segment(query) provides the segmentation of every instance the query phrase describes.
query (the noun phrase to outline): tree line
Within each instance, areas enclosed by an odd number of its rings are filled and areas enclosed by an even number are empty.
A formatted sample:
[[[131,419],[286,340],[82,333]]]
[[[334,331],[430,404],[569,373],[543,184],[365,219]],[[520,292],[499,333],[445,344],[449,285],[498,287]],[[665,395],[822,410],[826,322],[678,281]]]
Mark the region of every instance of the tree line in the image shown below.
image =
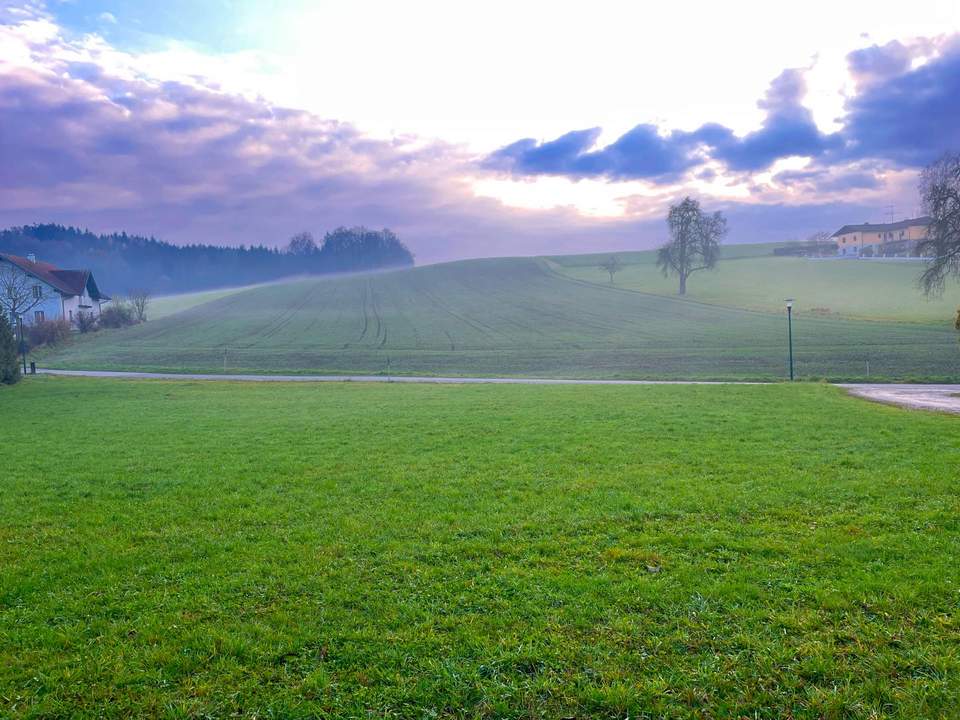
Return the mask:
[[[36,224],[0,230],[0,250],[23,257],[33,252],[39,259],[67,269],[91,269],[102,289],[109,294],[128,292],[132,288],[142,288],[154,294],[165,294],[263,282],[293,275],[365,271],[414,265],[414,256],[396,234],[389,229],[373,230],[363,227],[339,228],[325,234],[318,244],[310,235],[311,246],[305,253],[292,243],[283,248],[241,245],[237,247],[194,244],[180,246],[154,238],[122,233],[96,234],[88,230],[55,224]]]

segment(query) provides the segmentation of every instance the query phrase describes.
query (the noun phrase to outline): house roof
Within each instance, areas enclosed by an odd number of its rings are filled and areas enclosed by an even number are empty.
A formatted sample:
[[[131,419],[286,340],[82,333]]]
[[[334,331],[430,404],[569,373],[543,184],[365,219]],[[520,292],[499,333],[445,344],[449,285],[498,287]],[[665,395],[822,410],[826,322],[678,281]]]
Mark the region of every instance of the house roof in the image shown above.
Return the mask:
[[[82,295],[85,290],[89,290],[90,297],[99,300],[110,300],[110,297],[100,292],[89,270],[63,270],[49,263],[38,261],[32,261],[26,258],[6,253],[0,253],[0,260],[5,260],[16,266],[25,272],[41,280],[65,295]]]
[[[869,223],[850,225],[845,225],[835,232],[831,237],[837,237],[849,233],[866,231],[871,232],[884,232],[900,230],[915,226],[927,226],[931,223],[931,218],[927,216],[917,218],[907,219],[893,223]]]

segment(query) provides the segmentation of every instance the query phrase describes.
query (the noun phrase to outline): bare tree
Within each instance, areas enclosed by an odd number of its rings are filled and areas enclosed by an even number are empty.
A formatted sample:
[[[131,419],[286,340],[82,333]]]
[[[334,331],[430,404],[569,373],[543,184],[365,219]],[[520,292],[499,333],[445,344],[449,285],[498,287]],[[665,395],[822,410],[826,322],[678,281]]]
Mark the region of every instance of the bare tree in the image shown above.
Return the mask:
[[[44,285],[12,264],[4,263],[0,265],[0,307],[10,319],[23,316],[29,311],[45,302],[48,298]]]
[[[678,295],[685,296],[688,277],[694,272],[715,267],[720,251],[720,242],[727,232],[727,221],[721,212],[707,214],[701,210],[699,202],[687,196],[683,201],[670,207],[667,220],[671,238],[669,242],[658,250],[657,263],[666,277],[673,273],[679,277]]]
[[[134,289],[129,292],[129,301],[133,309],[136,322],[141,323],[147,321],[147,311],[151,297],[150,291],[144,289]]]
[[[622,269],[623,267],[616,256],[611,256],[601,263],[598,268],[608,273],[610,278],[610,284],[613,285],[614,281],[614,275]]]
[[[305,231],[296,234],[291,237],[286,248],[287,253],[293,255],[310,255],[316,252],[318,248],[312,235],[310,232]]]
[[[939,295],[943,291],[946,278],[951,277],[960,278],[960,153],[948,153],[922,171],[919,189],[924,212],[931,218],[926,239],[920,241],[917,246],[918,254],[930,257],[927,265],[918,282],[927,295]]]

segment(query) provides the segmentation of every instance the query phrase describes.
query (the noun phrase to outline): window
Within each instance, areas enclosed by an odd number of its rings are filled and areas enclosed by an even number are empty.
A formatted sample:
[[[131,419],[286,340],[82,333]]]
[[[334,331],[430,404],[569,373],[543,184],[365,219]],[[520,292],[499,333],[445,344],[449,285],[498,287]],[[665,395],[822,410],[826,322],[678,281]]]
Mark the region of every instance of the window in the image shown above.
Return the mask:
[[[44,311],[40,310],[36,310],[34,314],[34,321],[37,323],[41,323],[45,320]]]
[[[38,285],[33,285],[33,295],[34,299],[41,299],[43,295],[42,286]]]

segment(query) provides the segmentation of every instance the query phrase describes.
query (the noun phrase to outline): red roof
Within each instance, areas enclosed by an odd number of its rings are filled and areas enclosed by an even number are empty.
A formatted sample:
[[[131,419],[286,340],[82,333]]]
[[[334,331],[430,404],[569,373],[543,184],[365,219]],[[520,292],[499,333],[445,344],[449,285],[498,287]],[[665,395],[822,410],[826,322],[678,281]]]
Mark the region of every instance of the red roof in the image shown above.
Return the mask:
[[[5,260],[18,267],[25,272],[39,279],[53,287],[60,292],[67,295],[82,295],[90,284],[90,296],[95,299],[104,300],[109,300],[109,297],[101,293],[88,270],[63,270],[49,263],[38,261],[32,261],[26,258],[6,253],[0,253],[0,260]]]

